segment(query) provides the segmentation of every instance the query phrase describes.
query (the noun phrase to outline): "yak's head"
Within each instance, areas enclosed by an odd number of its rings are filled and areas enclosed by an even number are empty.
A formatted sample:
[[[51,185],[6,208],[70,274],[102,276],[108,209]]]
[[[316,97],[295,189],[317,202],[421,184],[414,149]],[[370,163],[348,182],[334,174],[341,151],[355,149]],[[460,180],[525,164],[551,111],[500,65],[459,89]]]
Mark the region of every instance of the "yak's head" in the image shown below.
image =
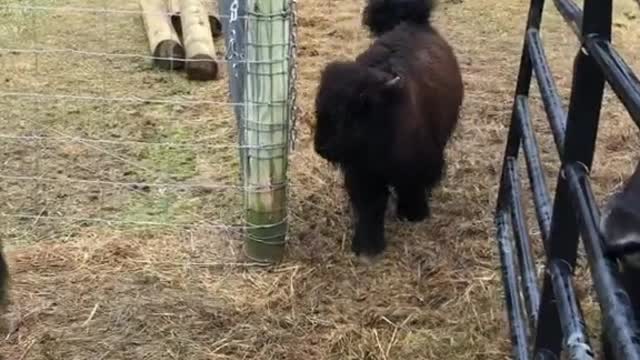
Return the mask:
[[[623,263],[640,272],[640,228],[639,224],[640,214],[640,210],[637,205],[630,201],[637,202],[637,199],[625,197],[626,194],[618,193],[612,197],[605,206],[601,219],[600,228],[605,239],[606,249],[609,254],[613,257],[621,259]]]
[[[621,259],[624,264],[634,269],[634,272],[640,272],[640,162],[621,191],[616,193],[608,199],[602,211],[600,227],[605,239],[606,248],[608,253],[614,257]]]
[[[384,146],[384,142],[390,138],[389,130],[392,124],[392,113],[396,107],[402,87],[402,79],[398,76],[351,62],[335,62],[329,64],[322,73],[315,105],[316,125],[314,141],[314,149],[320,156],[333,163],[343,163],[360,159],[373,146]]]

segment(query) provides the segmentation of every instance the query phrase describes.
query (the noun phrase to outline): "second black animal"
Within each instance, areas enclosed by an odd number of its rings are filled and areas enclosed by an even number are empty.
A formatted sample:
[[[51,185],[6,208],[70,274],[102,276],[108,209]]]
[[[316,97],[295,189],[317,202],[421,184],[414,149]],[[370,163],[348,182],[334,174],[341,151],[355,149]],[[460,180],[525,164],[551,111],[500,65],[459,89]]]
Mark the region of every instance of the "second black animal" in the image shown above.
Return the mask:
[[[315,151],[323,158],[339,166],[344,174],[346,187],[356,217],[352,246],[354,253],[373,256],[381,253],[386,247],[384,236],[384,219],[390,187],[396,190],[398,198],[398,216],[409,221],[420,221],[429,216],[429,200],[432,190],[442,178],[445,161],[445,148],[456,126],[463,98],[463,85],[458,62],[451,47],[428,21],[434,4],[429,0],[369,0],[364,10],[363,23],[375,37],[373,44],[353,61],[334,62],[327,65],[322,74],[316,99],[316,129],[314,141]]]

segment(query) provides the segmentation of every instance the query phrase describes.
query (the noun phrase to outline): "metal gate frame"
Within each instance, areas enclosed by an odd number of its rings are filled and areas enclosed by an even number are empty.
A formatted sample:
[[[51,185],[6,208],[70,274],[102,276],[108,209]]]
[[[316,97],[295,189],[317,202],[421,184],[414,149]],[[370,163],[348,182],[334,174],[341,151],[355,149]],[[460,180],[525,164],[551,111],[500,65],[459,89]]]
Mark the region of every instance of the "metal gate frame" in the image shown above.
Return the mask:
[[[554,0],[554,5],[576,34],[581,46],[574,63],[572,87],[568,112],[564,109],[543,48],[540,32],[544,0],[531,0],[502,171],[495,219],[514,359],[559,359],[562,352],[568,359],[591,359],[595,357],[572,282],[573,273],[576,263],[579,238],[582,238],[598,301],[601,309],[604,338],[613,345],[615,359],[640,360],[640,338],[629,296],[619,279],[619,270],[615,259],[607,254],[599,227],[600,213],[592,193],[589,176],[592,164],[605,83],[609,84],[636,124],[640,127],[640,82],[611,44],[612,0],[584,0],[583,11],[571,0]],[[528,107],[530,85],[534,74],[541,94],[545,111],[561,161],[554,201],[551,202]],[[543,240],[546,260],[542,289],[539,289],[521,197],[521,187],[518,170],[518,154],[522,146],[534,201],[536,216]]]

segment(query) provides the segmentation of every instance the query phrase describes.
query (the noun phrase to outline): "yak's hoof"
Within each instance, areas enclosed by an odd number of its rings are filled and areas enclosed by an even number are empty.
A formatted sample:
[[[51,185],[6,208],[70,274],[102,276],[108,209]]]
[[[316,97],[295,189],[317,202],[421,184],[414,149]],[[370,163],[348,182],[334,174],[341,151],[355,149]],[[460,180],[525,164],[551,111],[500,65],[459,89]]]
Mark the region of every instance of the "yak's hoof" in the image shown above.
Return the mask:
[[[360,236],[356,235],[353,239],[351,248],[353,253],[358,256],[362,256],[366,257],[373,258],[383,253],[386,248],[386,244],[383,236]]]
[[[428,218],[430,214],[429,206],[425,202],[416,202],[408,204],[404,203],[399,203],[397,213],[399,220],[406,220],[412,222],[419,222],[424,220]]]
[[[383,258],[382,252],[381,254],[375,255],[363,255],[355,256],[354,260],[353,260],[355,264],[356,264],[367,267],[369,266],[373,266],[376,264],[380,263]]]

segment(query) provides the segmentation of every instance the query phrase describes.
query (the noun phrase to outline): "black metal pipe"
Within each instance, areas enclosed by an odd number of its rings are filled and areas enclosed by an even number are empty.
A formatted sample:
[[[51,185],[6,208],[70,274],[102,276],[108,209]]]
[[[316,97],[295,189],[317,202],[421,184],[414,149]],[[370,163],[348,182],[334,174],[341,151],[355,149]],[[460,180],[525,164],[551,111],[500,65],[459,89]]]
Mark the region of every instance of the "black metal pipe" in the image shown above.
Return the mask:
[[[611,44],[608,40],[597,37],[588,37],[585,42],[585,46],[590,55],[594,58],[600,69],[604,74],[607,81],[628,111],[636,125],[640,128],[640,82],[632,70]]]
[[[640,360],[640,344],[638,343],[639,335],[629,297],[619,281],[615,261],[604,256],[603,243],[598,227],[599,219],[599,213],[588,178],[586,168],[580,164],[572,163],[563,168],[567,179],[574,207],[577,211],[580,228],[595,289],[601,309],[603,327],[609,341],[613,346],[617,359],[634,360]]]
[[[549,266],[549,271],[552,282],[563,332],[564,352],[568,355],[568,359],[577,360],[592,360],[594,356],[587,333],[582,311],[579,305],[571,280],[571,267],[566,262],[556,259],[551,262]]]
[[[522,50],[511,117],[503,162],[503,166],[497,202],[496,221],[498,243],[502,266],[503,279],[505,291],[505,298],[511,326],[512,348],[515,359],[529,359],[527,330],[524,326],[520,308],[514,305],[518,305],[519,294],[514,294],[516,279],[515,266],[510,248],[509,237],[507,229],[506,199],[509,195],[505,184],[507,180],[505,174],[509,157],[517,158],[521,142],[516,121],[517,113],[515,99],[519,96],[528,96],[530,89],[533,72],[530,58],[527,52],[526,35]],[[545,0],[531,0],[527,17],[525,32],[531,28],[540,28]]]
[[[514,305],[518,303],[511,290],[515,288],[509,282],[515,283],[515,273],[508,274],[509,267],[514,268],[513,261],[508,259],[513,257],[507,250],[509,249],[507,225],[506,200],[508,193],[505,188],[506,177],[505,172],[509,157],[517,158],[521,142],[516,121],[517,113],[516,100],[518,96],[528,96],[533,73],[531,60],[527,50],[526,33],[528,29],[540,27],[544,5],[544,0],[531,0],[530,3],[525,32],[525,37],[521,56],[509,130],[503,162],[503,166],[497,202],[496,223],[500,255],[503,268],[503,279],[505,290],[505,299],[510,321],[513,351],[515,359],[529,359],[527,332],[523,325],[519,309],[516,314]]]
[[[604,87],[604,79],[593,60],[581,51],[577,54],[574,64],[574,76],[568,114],[563,163],[572,162],[581,162],[589,169],[592,162]],[[579,234],[575,214],[572,208],[567,180],[559,175],[556,190],[552,219],[550,237],[546,251],[548,262],[558,259],[567,262],[572,269],[576,263]],[[549,275],[545,275],[535,347],[537,353],[541,349],[545,349],[559,356],[561,351],[561,341],[562,335],[561,326]]]
[[[534,328],[537,323],[537,313],[539,305],[539,290],[537,284],[536,268],[534,263],[529,235],[522,206],[520,182],[517,169],[517,159],[509,156],[506,169],[507,184],[509,188],[509,198],[511,213],[511,220],[515,244],[518,255],[518,262],[520,265],[520,274],[526,313],[529,323],[530,328]]]
[[[574,63],[574,76],[568,117],[563,164],[575,161],[583,164],[590,170],[593,159],[599,124],[605,83],[604,77],[591,57],[579,50]]]
[[[514,102],[509,130],[508,132],[502,172],[504,175],[504,169],[506,165],[506,158],[509,156],[517,157],[520,145],[520,140],[517,129],[514,123],[514,119],[516,115],[515,102],[516,97],[522,95],[528,96],[532,77],[532,69],[530,57],[527,52],[526,38],[525,34],[525,42],[522,49],[520,62],[518,72]],[[540,28],[545,0],[530,0],[529,11],[527,17],[525,32],[531,28]],[[505,194],[504,187],[504,176],[502,176],[497,201],[497,207],[500,208],[504,202],[503,198]]]
[[[538,143],[532,128],[530,114],[527,99],[519,95],[516,100],[518,126],[522,139],[528,174],[533,195],[533,199],[539,226],[544,243],[548,243],[552,213],[549,194],[546,180],[540,158]]]
[[[582,38],[583,40],[589,36],[596,35],[611,42],[613,11],[612,0],[584,0],[582,18]]]
[[[549,240],[544,246],[548,264],[555,259],[561,259],[574,267],[576,261],[578,241],[578,231],[575,225],[575,216],[568,206],[569,200],[566,182],[559,177],[556,191]],[[543,352],[548,352],[559,358],[562,350],[562,343],[563,333],[550,273],[546,270],[543,283],[538,325],[536,329],[534,352],[536,356]]]
[[[513,348],[513,355],[515,360],[524,360],[529,359],[527,332],[522,312],[522,306],[518,290],[516,269],[511,236],[509,234],[508,215],[506,209],[498,209],[496,216],[497,239],[501,265],[501,271],[505,295],[505,299],[511,332],[511,337]]]
[[[593,57],[617,96],[629,112],[636,125],[640,128],[640,82],[630,67],[610,43],[611,36],[610,25],[611,21],[610,14],[611,0],[603,0],[596,3],[586,2],[585,7],[593,8],[593,14],[582,31],[576,31],[583,28],[583,11],[571,0],[554,0],[557,9],[572,28],[589,53]]]
[[[563,153],[566,123],[566,112],[563,107],[561,99],[544,51],[540,35],[539,30],[535,29],[530,29],[527,33],[526,43],[533,68],[546,112],[555,142],[557,150],[562,158]]]
[[[581,32],[583,19],[582,18],[582,10],[578,7],[576,3],[571,0],[554,0],[555,7],[569,25],[575,34],[581,39]]]
[[[532,74],[532,67],[530,58],[527,52],[526,35],[525,36],[525,42],[523,45],[516,83],[516,88],[514,98],[514,103],[516,97],[521,95],[528,96],[530,89]],[[506,157],[511,156],[517,157],[520,145],[520,139],[517,133],[517,130],[514,125],[514,119],[516,115],[515,104],[513,104],[511,120],[506,143],[505,156],[503,160],[503,174],[506,163]],[[527,17],[525,32],[531,28],[540,28],[541,19],[545,0],[531,0]],[[504,191],[499,190],[498,197],[497,206],[500,207],[503,201]],[[503,183],[500,183],[500,189],[504,188]],[[505,178],[502,176],[501,181]]]

